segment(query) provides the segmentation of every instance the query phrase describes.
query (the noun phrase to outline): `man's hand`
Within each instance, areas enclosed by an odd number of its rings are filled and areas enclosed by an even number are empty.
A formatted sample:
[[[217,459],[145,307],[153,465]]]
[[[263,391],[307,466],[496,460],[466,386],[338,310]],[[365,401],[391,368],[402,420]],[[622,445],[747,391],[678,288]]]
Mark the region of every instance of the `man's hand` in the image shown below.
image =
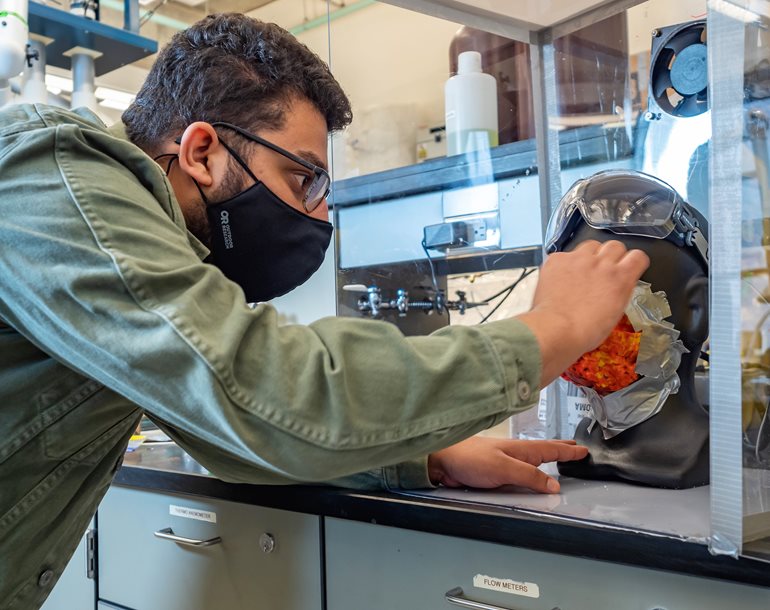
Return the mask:
[[[557,493],[561,487],[558,482],[537,468],[541,463],[555,461],[569,461],[583,459],[589,453],[586,447],[576,445],[574,441],[545,441],[500,439],[484,437],[472,437],[459,443],[431,454],[428,459],[429,476],[433,483],[453,487],[495,488],[505,485],[515,485],[543,493]]]
[[[613,240],[601,243],[591,240],[581,243],[573,252],[560,252],[549,255],[541,269],[531,311],[516,317],[528,325],[537,338],[541,350],[543,366],[540,387],[545,387],[583,354],[597,347],[609,334],[624,312],[637,282],[649,265],[649,257],[640,250],[628,250],[621,242]]]

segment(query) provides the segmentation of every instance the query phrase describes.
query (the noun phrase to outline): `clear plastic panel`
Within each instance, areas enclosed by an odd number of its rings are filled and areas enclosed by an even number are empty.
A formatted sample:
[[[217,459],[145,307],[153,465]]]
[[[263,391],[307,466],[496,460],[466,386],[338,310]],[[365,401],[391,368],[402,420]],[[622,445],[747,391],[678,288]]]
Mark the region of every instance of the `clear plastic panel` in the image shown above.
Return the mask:
[[[576,180],[606,169],[637,169],[667,182],[708,221],[711,301],[695,304],[710,311],[710,336],[703,336],[692,317],[674,315],[685,342],[691,348],[690,368],[678,372],[683,385],[675,399],[676,409],[692,411],[692,426],[671,441],[672,454],[661,458],[670,468],[674,454],[691,452],[694,460],[710,434],[710,476],[700,478],[709,484],[710,504],[690,505],[694,522],[710,522],[708,539],[711,552],[736,556],[742,554],[770,560],[770,424],[766,415],[770,401],[770,294],[770,202],[767,167],[770,153],[766,136],[770,106],[770,5],[766,0],[704,0],[678,3],[655,0],[639,4],[622,15],[624,24],[609,29],[606,22],[593,26],[618,33],[615,37],[590,35],[570,44],[556,38],[542,53],[544,74],[549,72],[549,51],[556,67],[570,54],[587,60],[611,57],[625,49],[626,73],[616,75],[618,86],[597,97],[603,102],[592,108],[569,107],[571,100],[584,98],[592,85],[601,88],[602,76],[594,83],[581,85],[579,74],[564,83],[555,71],[556,115],[548,114],[548,130],[558,132],[561,190],[565,193]],[[589,415],[581,390],[563,381],[551,386],[541,419],[564,436],[573,434],[582,417]],[[704,297],[673,287],[666,293],[673,310],[686,301],[689,307]],[[585,155],[584,131],[592,127],[605,143],[603,154]],[[697,414],[700,407],[709,411],[707,428]],[[682,475],[682,487],[689,487],[699,478]],[[671,507],[678,503],[678,491],[665,496]],[[565,143],[573,143],[574,157],[565,156]],[[678,268],[682,287],[691,285]],[[671,264],[671,260],[655,261],[652,265]],[[699,349],[704,349],[704,358],[696,358]]]
[[[540,70],[545,74],[542,105],[547,111],[544,135],[559,142],[555,192],[543,205],[554,211],[557,200],[578,180],[606,170],[633,170],[645,172],[673,187],[684,201],[707,219],[709,210],[709,147],[712,119],[708,106],[709,76],[706,67],[707,0],[671,3],[665,0],[650,0],[557,39],[544,36]],[[675,315],[665,318],[676,325],[690,350],[678,372],[682,385],[677,395],[669,397],[660,414],[605,442],[600,434],[590,434],[590,403],[578,387],[560,379],[541,395],[540,419],[546,436],[574,437],[591,447],[594,467],[570,471],[570,475],[587,480],[621,479],[650,486],[634,488],[635,502],[651,515],[687,509],[698,528],[697,538],[706,541],[710,535],[708,451],[708,363],[697,355],[709,331],[686,312],[696,310],[703,321],[708,310],[707,273],[700,248],[684,246],[665,230],[654,239],[625,236],[616,231],[614,236],[637,248],[646,242],[668,242],[668,246],[649,252],[658,271],[649,276],[653,291],[664,290]],[[566,73],[558,67],[571,60],[575,68]],[[661,452],[657,455],[640,449],[647,443]],[[694,276],[684,273],[685,258]],[[649,525],[667,531],[667,524]],[[555,156],[550,145],[549,160]]]
[[[711,552],[733,555],[742,554],[770,561],[770,425],[767,414],[770,397],[770,301],[770,189],[767,170],[770,153],[767,137],[768,116],[770,112],[770,3],[765,0],[709,1],[712,122],[713,126],[710,194],[713,233],[711,251],[712,268],[711,353],[712,533]]]
[[[638,120],[646,103],[646,66],[650,63],[639,48],[637,29],[647,27],[626,10],[553,40],[546,36],[533,64],[540,77],[540,103],[544,120],[541,161],[548,165],[549,175],[545,181],[547,189],[543,203],[546,220],[555,209],[560,198],[577,180],[607,169],[630,169],[634,167],[634,146]],[[542,392],[538,412],[539,426],[533,431],[531,414],[522,414],[514,418],[514,433],[520,437],[556,437],[571,438],[581,420],[589,414],[588,400],[573,386],[559,380]],[[562,224],[557,220],[552,220],[551,227]]]
[[[542,227],[533,108],[529,45],[467,26],[381,3],[372,3],[344,19],[331,22],[331,63],[333,72],[351,98],[354,117],[351,127],[333,138],[333,184],[331,200],[338,233],[338,315],[379,318],[394,323],[406,334],[427,334],[448,324],[477,324],[527,310],[534,287],[533,271],[541,259]],[[507,423],[492,433],[508,436]]]
[[[645,518],[643,529],[710,543],[712,552],[770,557],[769,502],[770,421],[766,415],[770,394],[770,257],[770,193],[765,99],[770,98],[769,0],[651,0],[614,14],[608,2],[603,21],[560,24],[557,39],[542,31],[532,46],[464,26],[385,4],[360,2],[348,13],[333,5],[329,13],[330,64],[353,102],[354,124],[332,140],[333,188],[331,198],[337,231],[337,315],[384,318],[408,334],[426,334],[447,324],[476,324],[518,313],[529,307],[539,265],[544,228],[561,195],[577,180],[607,169],[640,170],[666,182],[709,223],[710,273],[674,281],[667,293],[678,327],[691,351],[681,372],[682,387],[668,413],[688,412],[692,425],[677,416],[653,433],[670,439],[671,455],[661,452],[659,470],[666,471],[676,451],[682,469],[689,451],[699,471],[683,475],[678,490],[595,481],[580,488],[613,490],[601,511],[611,523],[636,529],[641,525],[626,515],[627,497]],[[472,66],[475,60],[458,58],[462,51],[480,51],[482,69],[495,79],[498,108],[495,134],[481,122],[476,134],[460,134],[461,154],[447,156],[446,115],[459,110],[448,105],[446,83],[458,65]],[[572,437],[590,411],[578,388],[559,381],[542,394],[540,407],[520,415],[494,433],[525,438]],[[684,274],[683,259],[703,269],[702,248],[678,245],[679,251],[658,264]],[[665,520],[669,514],[681,514],[692,527],[686,530]],[[551,510],[568,514],[568,490],[562,505]],[[676,479],[667,479],[665,487],[677,487]]]

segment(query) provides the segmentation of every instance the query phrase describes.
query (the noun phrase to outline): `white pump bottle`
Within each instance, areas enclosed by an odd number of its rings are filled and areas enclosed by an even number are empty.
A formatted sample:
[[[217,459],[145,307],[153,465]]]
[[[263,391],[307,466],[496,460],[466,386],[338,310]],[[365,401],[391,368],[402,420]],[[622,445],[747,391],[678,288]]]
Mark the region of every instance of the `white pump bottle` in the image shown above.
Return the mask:
[[[447,80],[445,87],[445,111],[447,142],[447,155],[456,155],[497,146],[498,139],[497,83],[495,77],[482,72],[481,53],[470,51],[458,54],[458,73]]]

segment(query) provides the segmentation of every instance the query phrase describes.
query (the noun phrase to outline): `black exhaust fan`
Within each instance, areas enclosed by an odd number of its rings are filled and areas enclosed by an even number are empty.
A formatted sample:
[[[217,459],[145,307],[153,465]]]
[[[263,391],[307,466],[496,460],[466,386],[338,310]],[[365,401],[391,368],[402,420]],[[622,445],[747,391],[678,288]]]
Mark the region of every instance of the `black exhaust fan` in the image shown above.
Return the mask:
[[[650,89],[655,102],[661,110],[675,117],[693,117],[708,111],[708,99],[707,94],[708,84],[706,26],[705,19],[682,24],[661,28],[655,32],[652,44],[651,71]]]

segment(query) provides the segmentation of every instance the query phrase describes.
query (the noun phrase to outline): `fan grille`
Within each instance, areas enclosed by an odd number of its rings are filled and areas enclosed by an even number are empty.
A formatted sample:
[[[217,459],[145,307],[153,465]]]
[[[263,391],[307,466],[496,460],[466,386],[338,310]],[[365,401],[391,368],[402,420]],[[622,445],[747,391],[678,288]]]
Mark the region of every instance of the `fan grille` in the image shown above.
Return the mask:
[[[706,25],[704,20],[660,30],[660,37],[653,42],[653,58],[651,64],[651,95],[658,106],[667,113],[679,117],[690,117],[699,115],[708,110],[707,90],[708,86]]]

